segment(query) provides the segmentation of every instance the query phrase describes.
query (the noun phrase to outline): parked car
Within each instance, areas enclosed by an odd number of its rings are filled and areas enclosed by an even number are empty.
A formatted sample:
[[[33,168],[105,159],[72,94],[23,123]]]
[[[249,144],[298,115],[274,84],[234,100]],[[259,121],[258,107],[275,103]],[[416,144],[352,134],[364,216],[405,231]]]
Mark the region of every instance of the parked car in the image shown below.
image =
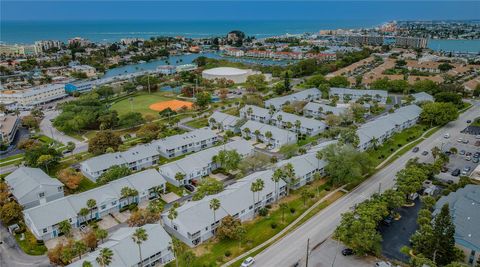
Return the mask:
[[[462,171],[462,175],[466,175],[471,171],[471,167],[470,166],[466,166]]]
[[[193,192],[195,191],[195,187],[191,185],[187,184],[188,185],[184,185],[184,186],[188,191]]]
[[[414,147],[412,151],[413,152],[415,153],[419,151],[419,147]]]
[[[353,255],[354,253],[354,251],[353,250],[349,248],[346,248],[342,250],[342,255],[345,256]]]
[[[464,155],[468,156],[472,156],[472,153],[470,152],[468,152]]]
[[[247,257],[249,258],[245,259],[241,265],[241,267],[245,267],[252,266],[255,262],[255,261],[253,257]]]
[[[465,160],[467,161],[471,161],[472,157],[471,159],[471,156],[466,156]]]
[[[453,176],[459,176],[461,172],[460,169],[456,168],[458,169],[456,169],[450,174]]]
[[[445,173],[448,172],[449,169],[447,168],[449,167],[443,166],[442,165],[441,172]]]
[[[473,122],[470,120],[465,121],[468,123],[469,123]]]
[[[480,135],[476,135],[475,137],[476,139],[480,139]]]
[[[473,156],[475,158],[480,158],[480,152],[475,152]]]
[[[450,134],[448,133],[447,132],[444,136],[445,140],[446,139],[450,138]]]
[[[460,138],[456,140],[458,141],[456,142],[462,143],[463,139],[462,138]]]
[[[428,151],[424,151],[420,154],[424,156],[428,155]]]
[[[480,158],[479,160],[479,158],[473,158],[472,161],[474,163],[479,163]]]
[[[469,142],[469,140],[467,139],[465,139],[461,142],[464,144],[468,144]]]
[[[465,155],[466,153],[466,151],[464,150],[460,150],[459,155]]]
[[[375,267],[390,267],[393,265],[389,262],[381,261],[382,262],[377,262],[375,263]]]

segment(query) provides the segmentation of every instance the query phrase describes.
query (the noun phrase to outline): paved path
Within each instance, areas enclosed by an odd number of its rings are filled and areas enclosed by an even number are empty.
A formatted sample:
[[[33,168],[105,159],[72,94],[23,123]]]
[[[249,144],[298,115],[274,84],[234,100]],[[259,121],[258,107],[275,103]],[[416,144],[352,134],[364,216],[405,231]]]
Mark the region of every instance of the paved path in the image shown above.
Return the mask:
[[[304,258],[307,240],[310,237],[311,247],[313,247],[325,240],[331,235],[339,223],[341,218],[341,214],[350,210],[350,208],[368,198],[374,193],[393,187],[396,173],[403,169],[408,160],[419,155],[409,151],[389,165],[385,167],[356,188],[352,192],[330,205],[294,231],[256,256],[256,262],[255,266],[291,266]],[[459,133],[466,125],[466,120],[475,118],[480,112],[480,104],[475,102],[474,106],[461,115],[459,119],[450,123],[419,144],[420,151],[425,150],[429,151],[433,146],[440,146],[445,132],[454,133]]]

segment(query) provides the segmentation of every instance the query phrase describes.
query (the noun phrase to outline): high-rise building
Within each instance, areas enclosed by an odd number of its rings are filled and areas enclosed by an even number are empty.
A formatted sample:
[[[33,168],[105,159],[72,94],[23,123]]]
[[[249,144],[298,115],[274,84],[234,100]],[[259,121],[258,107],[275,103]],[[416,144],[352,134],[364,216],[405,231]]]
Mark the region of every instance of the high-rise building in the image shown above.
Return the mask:
[[[395,45],[400,47],[417,48],[426,48],[428,43],[427,39],[426,38],[412,37],[395,37]]]

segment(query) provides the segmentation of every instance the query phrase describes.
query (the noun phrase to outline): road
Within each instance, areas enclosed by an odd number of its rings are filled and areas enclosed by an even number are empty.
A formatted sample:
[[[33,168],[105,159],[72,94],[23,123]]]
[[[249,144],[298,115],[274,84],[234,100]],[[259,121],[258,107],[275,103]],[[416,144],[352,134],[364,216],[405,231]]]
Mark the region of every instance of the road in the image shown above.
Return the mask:
[[[66,144],[69,142],[73,142],[76,146],[73,153],[80,153],[88,150],[88,144],[84,141],[80,141],[76,139],[64,134],[59,131],[53,126],[51,121],[59,115],[59,111],[55,110],[51,111],[44,111],[44,117],[40,124],[40,129],[43,134],[61,143]]]
[[[34,256],[26,255],[18,246],[12,235],[11,235],[3,225],[0,225],[0,266],[11,267],[16,267],[35,266],[42,267],[51,266],[48,259],[45,255],[41,256]]]
[[[254,257],[256,261],[255,266],[291,266],[300,260],[304,260],[306,253],[306,247],[308,238],[310,238],[310,247],[313,248],[318,244],[328,238],[334,231],[341,219],[341,214],[350,210],[350,208],[368,198],[374,193],[394,187],[396,173],[403,169],[408,160],[421,155],[409,151],[386,167],[382,169],[348,194],[335,202],[313,217],[301,226]],[[476,102],[474,106],[461,115],[458,120],[451,122],[418,145],[421,151],[425,150],[429,151],[435,145],[440,147],[443,140],[444,133],[448,132],[452,135],[457,134],[467,126],[466,119],[473,119],[480,114],[480,103]],[[320,264],[311,262],[313,267]],[[320,253],[319,250],[315,250],[311,253]]]

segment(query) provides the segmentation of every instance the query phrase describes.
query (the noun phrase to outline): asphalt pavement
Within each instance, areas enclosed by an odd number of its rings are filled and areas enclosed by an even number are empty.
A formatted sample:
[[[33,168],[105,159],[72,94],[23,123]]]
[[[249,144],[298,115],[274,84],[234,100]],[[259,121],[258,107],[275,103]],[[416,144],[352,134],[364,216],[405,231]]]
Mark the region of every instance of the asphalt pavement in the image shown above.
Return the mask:
[[[326,240],[334,231],[341,219],[341,214],[350,210],[350,208],[368,198],[374,193],[388,189],[393,187],[395,183],[395,176],[397,172],[404,168],[409,159],[419,156],[418,154],[409,151],[387,166],[382,169],[349,193],[320,212],[294,231],[272,245],[259,254],[255,256],[256,262],[254,266],[292,266],[300,260],[304,261],[307,241],[310,237],[311,248]],[[420,151],[426,150],[430,151],[433,146],[440,146],[443,140],[443,136],[447,131],[452,135],[458,133],[466,127],[466,119],[472,120],[480,114],[480,104],[475,101],[474,106],[461,115],[456,121],[451,122],[419,144]],[[432,161],[431,152],[430,154],[422,159],[425,161]],[[311,257],[315,259],[315,253],[323,253],[315,250],[311,252]],[[315,262],[310,262],[313,266],[317,266]]]

